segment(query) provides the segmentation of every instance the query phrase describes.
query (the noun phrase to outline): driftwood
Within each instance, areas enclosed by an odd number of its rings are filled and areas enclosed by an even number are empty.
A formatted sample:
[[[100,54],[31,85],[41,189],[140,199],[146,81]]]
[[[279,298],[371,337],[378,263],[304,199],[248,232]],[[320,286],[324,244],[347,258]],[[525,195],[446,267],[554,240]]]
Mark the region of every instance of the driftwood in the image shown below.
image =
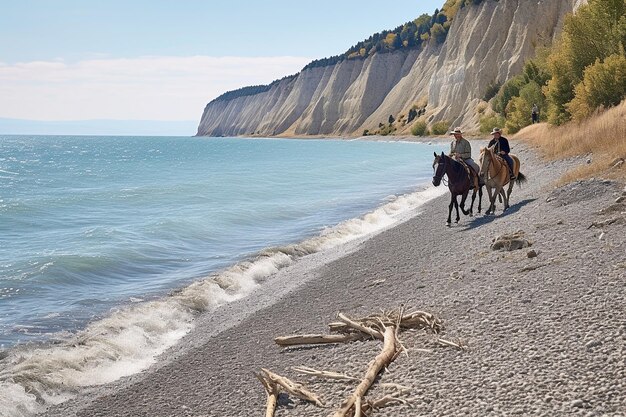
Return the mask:
[[[362,417],[362,397],[357,397],[355,401],[355,408],[354,417]]]
[[[338,318],[349,327],[356,330],[360,332],[368,335],[376,339],[383,340],[383,334],[379,331],[354,321],[346,316],[342,313],[338,313]]]
[[[454,347],[460,350],[464,350],[466,349],[466,345],[465,345],[459,340],[457,340],[457,342],[450,341],[442,338],[438,338],[438,342],[443,345],[448,346]]]
[[[377,329],[381,332],[385,326],[398,325],[400,330],[409,329],[428,329],[437,334],[443,330],[443,324],[440,319],[429,313],[417,310],[404,315],[401,311],[395,310],[393,311],[384,311],[379,314],[369,316],[355,320],[350,320],[362,326]],[[330,332],[341,333],[353,333],[356,331],[355,327],[348,325],[344,320],[329,323]],[[340,313],[340,318],[345,316]]]
[[[339,343],[344,343],[361,340],[365,337],[362,334],[354,333],[353,334],[323,335],[318,334],[282,336],[274,339],[275,343],[281,346],[290,346],[299,345],[316,344]]]
[[[347,375],[339,373],[328,371],[322,371],[316,370],[312,368],[302,366],[300,367],[292,367],[292,370],[301,373],[312,376],[329,379],[338,380],[344,380],[353,381],[358,380],[357,378]]]
[[[339,410],[333,414],[333,417],[344,417],[348,416],[351,410],[355,405],[356,401],[364,396],[373,383],[376,377],[382,369],[389,365],[396,354],[396,343],[395,328],[391,326],[385,329],[383,349],[376,357],[369,367],[363,379],[351,396],[346,399]]]
[[[425,329],[437,334],[443,330],[443,323],[432,314],[418,310],[407,313],[401,308],[396,310],[384,311],[354,320],[341,313],[336,316],[338,320],[329,324],[331,335],[318,334],[281,336],[274,339],[279,346],[287,346],[334,343],[346,343],[359,340],[375,339],[384,341],[382,350],[368,366],[366,373],[351,395],[343,402],[339,410],[332,414],[332,417],[367,416],[373,409],[380,408],[393,403],[410,404],[405,400],[397,397],[407,392],[410,388],[391,383],[381,384],[381,387],[395,389],[394,393],[373,401],[366,400],[365,395],[372,385],[379,373],[391,363],[403,352],[407,352],[397,334],[408,329]],[[319,397],[307,390],[303,386],[262,368],[263,375],[257,375],[263,384],[268,394],[268,407],[266,416],[270,416],[270,402],[275,410],[278,391],[281,387],[292,395],[323,407],[323,403]],[[294,371],[316,377],[338,380],[358,381],[358,379],[348,375],[305,367],[293,367]],[[441,344],[462,349],[466,348],[461,341],[455,342],[438,338]],[[432,350],[423,349],[423,351],[432,352]]]
[[[277,404],[279,392],[277,384],[266,376],[258,373],[253,373],[259,380],[265,388],[267,395],[266,412],[265,417],[272,417],[274,416]]]
[[[284,388],[288,393],[293,395],[297,397],[313,403],[323,408],[324,404],[321,399],[315,394],[307,390],[302,384],[296,383],[286,378],[276,374],[262,367],[263,374],[264,373],[266,378],[276,384]]]

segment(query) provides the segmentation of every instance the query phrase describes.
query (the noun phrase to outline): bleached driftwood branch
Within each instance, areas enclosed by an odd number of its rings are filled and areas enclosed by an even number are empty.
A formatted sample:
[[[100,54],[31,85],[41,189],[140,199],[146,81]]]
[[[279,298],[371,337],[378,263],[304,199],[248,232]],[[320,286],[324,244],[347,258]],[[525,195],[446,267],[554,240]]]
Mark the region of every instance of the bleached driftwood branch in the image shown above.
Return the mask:
[[[379,372],[390,364],[396,353],[396,345],[395,328],[391,326],[385,329],[384,336],[384,341],[382,350],[370,365],[363,379],[351,396],[346,399],[339,410],[332,415],[334,417],[344,417],[348,416],[351,410],[355,405],[356,401],[364,396],[373,383]]]
[[[265,417],[272,417],[274,416],[277,404],[279,392],[277,384],[270,379],[263,375],[258,373],[254,373],[254,374],[264,387],[267,394],[266,411]]]
[[[269,369],[262,368],[262,370],[265,375],[267,379],[280,386],[284,388],[288,393],[293,395],[297,397],[313,403],[318,406],[323,407],[324,405],[321,399],[315,394],[307,390],[302,384],[296,383],[292,381],[285,377],[283,377],[268,370]]]
[[[351,334],[346,334],[324,335],[319,334],[299,335],[293,335],[276,337],[273,341],[280,346],[288,346],[312,344],[344,343],[350,342],[364,339],[363,335],[356,333]]]
[[[347,380],[351,381],[358,380],[357,378],[347,375],[330,371],[322,371],[316,370],[312,368],[302,366],[300,367],[292,367],[293,370],[300,373],[317,377],[330,379],[337,380]]]

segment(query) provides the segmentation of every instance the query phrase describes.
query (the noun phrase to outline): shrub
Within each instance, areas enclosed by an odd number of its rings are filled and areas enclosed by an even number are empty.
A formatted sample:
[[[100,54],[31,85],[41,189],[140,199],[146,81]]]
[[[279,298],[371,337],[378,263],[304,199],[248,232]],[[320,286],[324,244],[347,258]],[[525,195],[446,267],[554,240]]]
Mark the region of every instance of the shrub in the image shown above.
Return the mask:
[[[519,75],[512,78],[508,81],[502,86],[492,102],[492,107],[494,111],[501,114],[505,114],[506,108],[510,100],[514,97],[519,95],[520,90],[525,83],[525,79],[523,75]]]
[[[496,96],[501,87],[501,83],[500,83],[496,81],[491,83],[487,86],[487,88],[483,97],[483,100],[487,102]]]
[[[531,81],[520,89],[519,97],[515,97],[510,100],[507,106],[506,111],[507,116],[506,121],[506,128],[509,133],[515,133],[524,127],[529,125],[532,123],[531,112],[533,104],[537,104],[540,110],[543,108],[545,100],[540,87],[535,81]]]
[[[431,130],[432,134],[437,135],[443,135],[447,133],[449,124],[447,121],[438,121],[440,122],[436,122],[431,126]]]
[[[492,115],[481,117],[479,121],[480,127],[480,132],[483,134],[489,134],[494,127],[502,127],[505,125],[505,121],[504,117],[496,114],[492,114]]]
[[[604,62],[597,61],[585,70],[582,82],[577,85],[575,89],[575,98],[570,102],[566,106],[574,119],[579,120],[583,119],[589,116],[599,107],[611,107],[620,103],[626,95],[626,57],[619,54],[614,54],[605,59]]]
[[[413,125],[411,129],[411,133],[415,136],[424,136],[429,134],[426,122],[422,120],[417,120]]]

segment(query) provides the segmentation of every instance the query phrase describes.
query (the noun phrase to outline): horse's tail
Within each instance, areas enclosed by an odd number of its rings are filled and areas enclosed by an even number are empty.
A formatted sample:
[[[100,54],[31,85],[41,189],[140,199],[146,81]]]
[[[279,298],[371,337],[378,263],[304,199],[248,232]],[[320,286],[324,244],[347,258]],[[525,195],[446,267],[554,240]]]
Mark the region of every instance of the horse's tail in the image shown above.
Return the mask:
[[[523,174],[520,172],[519,172],[515,180],[516,184],[521,187],[521,183],[522,184],[527,182],[527,177]]]

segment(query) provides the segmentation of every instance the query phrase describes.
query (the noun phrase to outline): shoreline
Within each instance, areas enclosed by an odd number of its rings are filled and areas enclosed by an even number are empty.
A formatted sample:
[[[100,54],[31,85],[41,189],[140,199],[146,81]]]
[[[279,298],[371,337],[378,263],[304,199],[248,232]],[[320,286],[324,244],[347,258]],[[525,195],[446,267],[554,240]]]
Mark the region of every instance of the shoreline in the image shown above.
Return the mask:
[[[285,334],[322,332],[338,310],[356,316],[403,305],[439,314],[446,324],[445,338],[459,338],[470,347],[465,353],[439,346],[427,334],[417,333],[407,336],[408,356],[393,363],[381,380],[413,387],[414,408],[400,405],[379,412],[396,416],[467,414],[472,415],[559,415],[626,415],[626,371],[623,358],[626,354],[626,299],[621,289],[626,284],[625,225],[615,224],[598,229],[588,227],[595,220],[605,220],[610,214],[595,214],[608,207],[622,190],[615,182],[586,181],[552,190],[551,184],[567,168],[584,162],[578,159],[545,164],[524,144],[518,149],[530,184],[513,192],[510,211],[502,217],[500,204],[495,216],[462,217],[461,223],[449,229],[444,226],[448,197],[441,196],[421,207],[419,214],[370,238],[364,238],[334,250],[314,254],[268,279],[283,284],[277,292],[268,284],[248,297],[223,306],[201,318],[195,329],[161,357],[151,369],[89,392],[49,411],[48,416],[144,416],[164,415],[225,416],[257,414],[264,409],[265,393],[251,373],[263,366],[301,382],[336,406],[350,390],[351,384],[325,382],[294,374],[289,367],[298,365],[359,375],[381,346],[372,341],[304,349],[281,349],[273,344],[273,338]],[[489,244],[496,235],[523,230],[539,256],[530,259],[524,250],[508,252],[490,251]],[[324,416],[331,412],[293,399],[286,409],[283,403],[277,415]],[[380,388],[372,389],[372,398],[380,397]]]
[[[259,291],[270,303],[275,297],[275,274],[295,263],[309,266],[297,266],[304,272],[315,262],[326,263],[328,254],[335,246],[351,247],[352,241],[364,240],[402,220],[431,197],[432,191],[422,184],[412,193],[397,196],[361,216],[341,222],[320,234],[292,244],[264,249],[252,257],[182,288],[175,289],[168,295],[154,300],[136,304],[131,303],[122,305],[96,320],[67,340],[55,340],[12,347],[2,352],[0,359],[7,359],[1,386],[14,394],[0,399],[0,416],[5,416],[2,409],[9,410],[26,397],[18,384],[5,384],[13,378],[26,378],[25,387],[51,404],[57,403],[61,397],[73,396],[73,391],[89,384],[96,384],[87,390],[98,389],[107,383],[114,385],[121,381],[115,375],[122,375],[122,379],[131,378],[152,362],[155,351],[159,362],[170,354],[163,350],[175,351],[188,348],[188,343],[182,345],[180,340],[196,323],[213,318],[213,310]],[[110,365],[106,363],[108,353],[102,358],[100,346],[106,347],[109,339],[116,358]],[[209,307],[201,306],[208,295],[218,291],[215,295],[226,300]],[[132,353],[120,352],[119,347],[124,345],[124,337],[139,343],[139,348],[133,346]],[[238,315],[246,317],[259,307],[248,303]],[[24,408],[41,408],[31,400],[20,402]],[[69,383],[68,387],[55,394],[54,385]],[[162,333],[149,333],[150,327],[167,329]],[[75,369],[65,362],[69,360],[82,364]],[[128,316],[136,313],[140,316],[129,320]],[[244,287],[245,292],[237,292],[238,287]],[[53,395],[46,391],[52,387]],[[20,373],[12,374],[16,368]],[[204,310],[200,315],[193,313]],[[232,288],[227,284],[233,282]],[[95,370],[90,362],[94,362]]]

